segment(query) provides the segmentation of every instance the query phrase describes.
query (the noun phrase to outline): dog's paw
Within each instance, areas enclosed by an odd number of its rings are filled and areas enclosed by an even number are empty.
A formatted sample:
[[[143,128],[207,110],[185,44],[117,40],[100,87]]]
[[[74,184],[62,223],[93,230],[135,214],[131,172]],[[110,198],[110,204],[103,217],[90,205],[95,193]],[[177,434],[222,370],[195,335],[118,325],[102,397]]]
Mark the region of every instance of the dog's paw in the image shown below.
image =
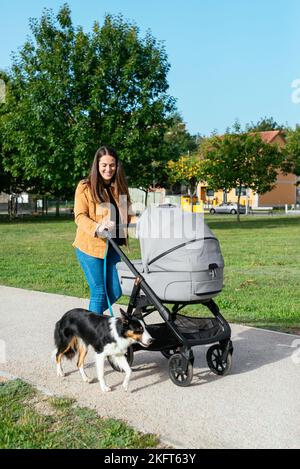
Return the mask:
[[[57,376],[60,377],[65,377],[65,373],[61,370],[58,370],[57,372]]]
[[[123,384],[125,383],[122,384],[122,385],[125,392],[129,391],[128,390],[128,383]]]
[[[110,392],[112,390],[111,387],[110,387],[106,385],[102,386],[101,387],[102,392]]]

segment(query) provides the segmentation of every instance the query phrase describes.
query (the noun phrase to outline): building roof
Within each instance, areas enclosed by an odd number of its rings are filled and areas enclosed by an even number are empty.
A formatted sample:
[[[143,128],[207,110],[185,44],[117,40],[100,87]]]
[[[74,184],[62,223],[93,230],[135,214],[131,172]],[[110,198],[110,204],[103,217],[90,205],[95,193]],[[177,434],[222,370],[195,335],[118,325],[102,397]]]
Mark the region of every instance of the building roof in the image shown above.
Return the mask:
[[[269,131],[257,132],[261,137],[263,141],[267,143],[271,143],[276,137],[280,135],[284,140],[284,133],[280,130],[272,130],[274,131]]]
[[[285,133],[281,130],[274,130],[270,131],[257,131],[249,132],[250,135],[260,135],[262,139],[265,143],[272,143],[274,139],[278,136],[280,136],[285,142]],[[226,135],[221,135],[217,137],[223,139],[225,136]]]

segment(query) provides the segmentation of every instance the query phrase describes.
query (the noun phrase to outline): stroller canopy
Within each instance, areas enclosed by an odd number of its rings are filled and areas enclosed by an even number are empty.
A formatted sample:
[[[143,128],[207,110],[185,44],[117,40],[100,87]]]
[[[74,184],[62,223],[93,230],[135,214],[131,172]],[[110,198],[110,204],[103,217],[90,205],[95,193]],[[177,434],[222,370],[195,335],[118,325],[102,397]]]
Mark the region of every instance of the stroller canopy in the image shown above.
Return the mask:
[[[210,264],[215,263],[220,267],[224,266],[223,258],[220,249],[218,241],[206,224],[204,222],[204,215],[200,213],[185,212],[180,208],[168,205],[162,206],[157,206],[153,205],[144,211],[137,224],[137,237],[140,241],[141,254],[144,272],[156,272],[160,271],[179,272],[193,272],[208,269]]]

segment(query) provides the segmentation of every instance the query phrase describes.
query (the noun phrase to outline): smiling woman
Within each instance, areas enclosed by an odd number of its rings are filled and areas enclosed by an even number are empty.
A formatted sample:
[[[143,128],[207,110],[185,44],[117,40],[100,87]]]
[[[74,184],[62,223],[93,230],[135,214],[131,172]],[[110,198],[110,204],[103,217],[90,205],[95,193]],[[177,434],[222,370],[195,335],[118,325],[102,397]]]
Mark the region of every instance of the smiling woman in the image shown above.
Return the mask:
[[[107,154],[104,154],[99,160],[99,172],[103,179],[106,184],[110,184],[111,179],[115,173],[116,169],[116,161],[115,157],[112,156]]]
[[[112,237],[118,245],[127,244],[127,225],[131,220],[130,213],[130,197],[124,171],[121,163],[115,150],[111,147],[103,146],[97,150],[88,178],[79,183],[76,190],[74,211],[77,228],[76,236],[73,245],[76,249],[76,254],[90,288],[90,301],[89,310],[101,315],[108,307],[108,303],[113,304],[121,295],[121,290],[115,265],[121,259],[110,245],[106,255],[107,275],[107,294],[109,298],[109,303],[106,294],[106,287],[104,283],[104,260],[106,249],[105,230],[112,231]],[[120,230],[119,224],[125,227]]]

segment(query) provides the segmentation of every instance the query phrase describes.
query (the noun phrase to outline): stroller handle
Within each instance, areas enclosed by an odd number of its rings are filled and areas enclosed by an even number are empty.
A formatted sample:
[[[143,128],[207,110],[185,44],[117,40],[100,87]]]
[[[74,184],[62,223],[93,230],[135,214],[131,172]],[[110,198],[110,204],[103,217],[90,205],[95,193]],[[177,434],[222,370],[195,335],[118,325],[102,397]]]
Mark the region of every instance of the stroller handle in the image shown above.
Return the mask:
[[[131,223],[127,224],[119,224],[114,226],[114,230],[116,227],[120,229],[121,228],[134,228],[136,227],[136,223]],[[112,239],[112,236],[110,231],[106,228],[100,233],[102,233],[104,238],[111,239]]]

